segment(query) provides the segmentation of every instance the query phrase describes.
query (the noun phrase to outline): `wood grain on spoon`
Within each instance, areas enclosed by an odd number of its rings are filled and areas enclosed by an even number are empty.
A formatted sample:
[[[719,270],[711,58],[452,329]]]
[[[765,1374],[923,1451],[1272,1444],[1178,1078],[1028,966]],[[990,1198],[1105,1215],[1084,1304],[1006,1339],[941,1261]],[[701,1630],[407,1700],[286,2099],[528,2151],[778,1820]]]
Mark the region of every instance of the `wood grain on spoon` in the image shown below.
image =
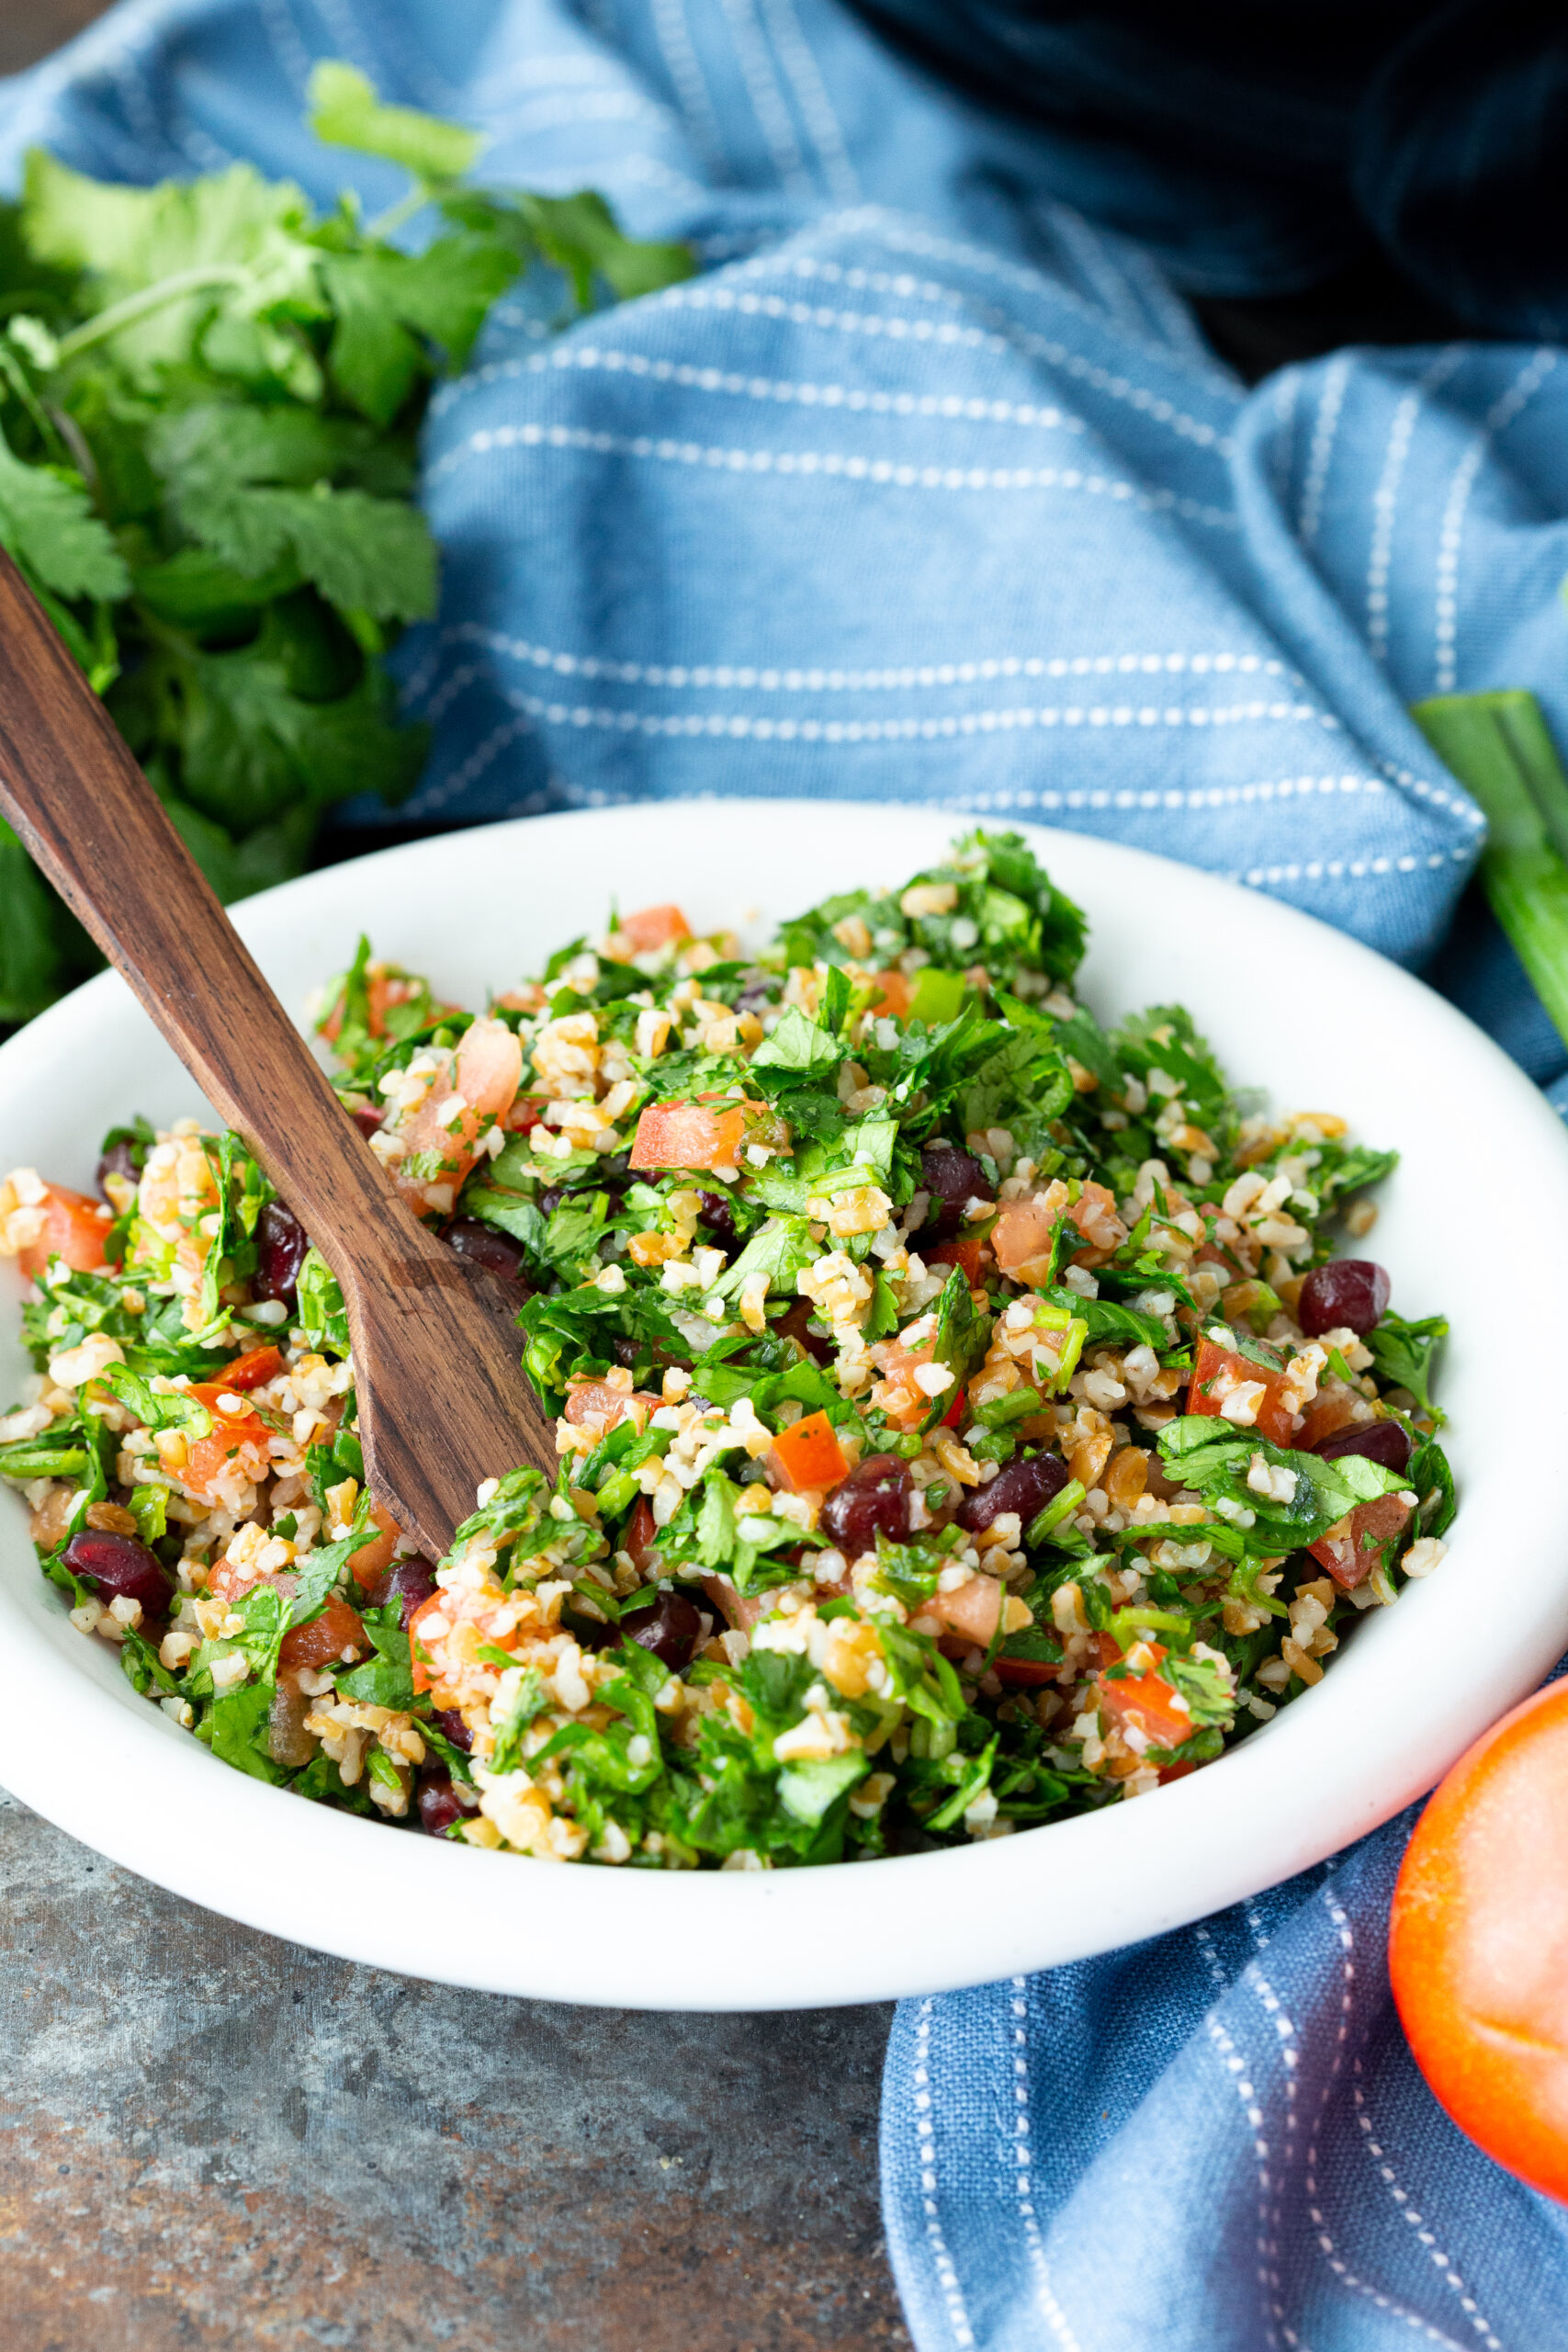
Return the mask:
[[[472,1511],[478,1484],[528,1461],[555,1476],[554,1437],[521,1369],[521,1347],[502,1283],[469,1272],[399,1198],[244,946],[96,695],[9,560],[0,553],[0,808],[41,869],[124,978],[225,1123],[235,1129],[328,1261],[343,1287],[353,1346],[360,1425],[372,1491],[434,1560],[447,1549],[454,1527]]]

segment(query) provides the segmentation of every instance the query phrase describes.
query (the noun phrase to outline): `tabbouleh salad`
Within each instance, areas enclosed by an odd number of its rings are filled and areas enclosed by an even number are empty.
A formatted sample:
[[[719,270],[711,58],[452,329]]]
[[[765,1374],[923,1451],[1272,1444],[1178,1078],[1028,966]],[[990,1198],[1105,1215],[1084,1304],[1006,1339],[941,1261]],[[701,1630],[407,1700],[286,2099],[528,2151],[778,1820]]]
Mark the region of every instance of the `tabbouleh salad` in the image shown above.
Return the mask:
[[[976,832],[898,892],[843,891],[786,925],[759,955],[660,906],[615,920],[476,1016],[439,1001],[427,980],[360,953],[320,1008],[344,1102],[398,1188],[459,1252],[514,1284],[528,1374],[558,1422],[556,1487],[527,1468],[489,1483],[438,1566],[421,1559],[367,1491],[342,1297],[331,1272],[234,1135],[133,1122],[106,1138],[96,1203],[18,1170],[0,1186],[0,1245],[34,1285],[22,1314],[37,1374],[0,1428],[0,1470],[25,1496],[41,1563],[84,1633],[114,1644],[131,1683],[230,1765],[308,1797],[485,1848],[648,1868],[762,1868],[879,1856],[994,1837],[1141,1795],[1213,1759],[1318,1679],[1349,1624],[1436,1566],[1454,1503],[1428,1380],[1445,1323],[1394,1314],[1380,1266],[1329,1254],[1337,1223],[1356,1241],[1374,1220],[1367,1191],[1393,1166],[1324,1111],[1272,1116],[1234,1091],[1185,1009],[1160,1005],[1105,1031],[1073,994],[1086,924],[1017,834]]]

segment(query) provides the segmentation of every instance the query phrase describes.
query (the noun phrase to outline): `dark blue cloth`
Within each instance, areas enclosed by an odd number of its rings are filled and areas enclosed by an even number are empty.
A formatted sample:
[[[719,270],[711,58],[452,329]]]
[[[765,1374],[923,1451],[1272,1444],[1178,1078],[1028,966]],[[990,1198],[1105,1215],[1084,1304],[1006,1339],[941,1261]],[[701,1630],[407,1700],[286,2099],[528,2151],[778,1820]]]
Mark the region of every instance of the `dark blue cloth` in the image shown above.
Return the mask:
[[[1495,684],[1533,686],[1568,742],[1568,369],[1555,343],[1352,353],[1280,373],[1251,394],[1213,357],[1150,251],[1085,215],[1151,226],[1164,183],[1112,144],[1076,147],[953,96],[828,0],[130,0],[55,62],[0,92],[0,171],[39,140],[85,170],[142,180],[250,159],[327,198],[351,181],[378,207],[400,192],[394,173],[315,146],[299,122],[311,58],[347,53],[393,98],[462,115],[491,133],[487,172],[554,191],[599,185],[639,232],[694,239],[699,279],[549,337],[558,288],[530,281],[499,306],[468,373],[437,399],[426,435],[424,496],[445,551],[442,615],[405,646],[407,702],[434,726],[433,759],[408,814],[430,820],[733,794],[903,800],[1069,826],[1159,849],[1293,901],[1411,964],[1440,949],[1481,841],[1480,816],[1408,719],[1415,696]],[[1091,2352],[1372,2352],[1416,2341],[1521,2352],[1568,2341],[1562,2222],[1458,2141],[1413,2076],[1382,1987],[1381,1928],[1402,1831],[1392,1826],[1325,1872],[1177,1937],[1037,1980],[905,2005],[889,2052],[885,2154],[889,2245],[919,2352],[956,2346]],[[1559,1079],[1564,1055],[1490,921],[1468,911],[1441,977],[1543,1082]],[[1214,148],[1219,201],[1174,220],[1161,249],[1188,284],[1244,282],[1290,242]],[[1346,159],[1327,51],[1305,99],[1239,126],[1295,186],[1294,119]],[[1387,26],[1390,10],[1322,4],[1298,15],[1306,62],[1314,33]],[[1243,277],[1204,281],[1193,257],[1224,250]],[[1234,11],[1239,31],[1280,17],[1262,6]],[[1080,56],[1095,51],[1097,12],[1079,12]]]

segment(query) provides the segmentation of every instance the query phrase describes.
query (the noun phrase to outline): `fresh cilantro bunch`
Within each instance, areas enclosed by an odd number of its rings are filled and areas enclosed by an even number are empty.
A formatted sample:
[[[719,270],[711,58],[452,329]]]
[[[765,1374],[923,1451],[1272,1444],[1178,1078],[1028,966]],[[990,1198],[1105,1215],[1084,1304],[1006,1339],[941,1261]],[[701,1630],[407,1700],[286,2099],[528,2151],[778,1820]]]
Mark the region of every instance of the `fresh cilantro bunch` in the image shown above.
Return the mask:
[[[0,210],[0,542],[18,564],[109,709],[220,896],[232,899],[299,871],[325,808],[364,791],[395,802],[412,787],[424,752],[423,730],[399,725],[385,659],[404,626],[435,610],[437,552],[414,500],[417,434],[435,378],[463,364],[493,301],[529,267],[551,267],[563,278],[562,317],[677,280],[692,266],[684,247],[626,241],[601,198],[481,190],[468,182],[483,141],[463,127],[379,101],[367,80],[345,63],[323,63],[310,84],[310,126],[324,141],[391,161],[411,175],[407,198],[369,222],[350,196],[319,217],[299,187],[238,164],[214,175],[145,188],[100,184],[34,151],[19,203]],[[0,1021],[27,1018],[93,965],[87,943],[0,826]],[[434,220],[434,233],[413,252],[391,240]]]

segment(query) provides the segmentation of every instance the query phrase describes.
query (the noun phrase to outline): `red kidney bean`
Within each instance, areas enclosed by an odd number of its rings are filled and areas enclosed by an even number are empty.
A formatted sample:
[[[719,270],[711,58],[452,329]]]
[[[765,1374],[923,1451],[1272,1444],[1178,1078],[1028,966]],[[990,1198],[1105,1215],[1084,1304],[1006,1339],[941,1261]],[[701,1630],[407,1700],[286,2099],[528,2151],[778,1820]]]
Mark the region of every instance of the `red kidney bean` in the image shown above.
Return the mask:
[[[406,1629],[412,1614],[435,1590],[434,1577],[429,1563],[423,1556],[412,1555],[393,1560],[374,1587],[370,1598],[370,1606],[384,1606],[396,1597],[402,1604],[399,1622]]]
[[[1398,1421],[1389,1419],[1348,1427],[1336,1431],[1315,1449],[1322,1458],[1341,1458],[1348,1455],[1363,1456],[1401,1476],[1407,1470],[1415,1449],[1410,1435]]]
[[[1297,1312],[1302,1329],[1311,1338],[1346,1327],[1362,1337],[1374,1329],[1388,1305],[1391,1290],[1390,1277],[1384,1269],[1371,1261],[1337,1260],[1310,1271],[1302,1283]]]
[[[1005,1464],[989,1485],[965,1491],[955,1515],[959,1525],[973,1533],[987,1529],[1000,1514],[1016,1511],[1023,1528],[1068,1485],[1069,1472],[1059,1457],[1052,1454],[1038,1454]]]
[[[350,1114],[355,1124],[367,1138],[379,1131],[383,1123],[383,1113],[373,1106],[367,1105],[354,1109]]]
[[[118,1175],[134,1185],[139,1182],[141,1170],[137,1148],[123,1138],[105,1151],[97,1165],[96,1180],[100,1194],[108,1199],[105,1180],[110,1174]]]
[[[693,1602],[679,1591],[662,1591],[651,1604],[626,1612],[620,1621],[619,1634],[648,1650],[676,1673],[689,1664],[702,1636],[702,1615]]]
[[[896,1455],[874,1455],[862,1462],[825,1497],[818,1525],[835,1544],[853,1557],[874,1547],[878,1532],[894,1541],[906,1541],[911,1532],[910,1507],[912,1482],[908,1465]]]
[[[65,1565],[76,1575],[109,1598],[122,1597],[139,1601],[149,1617],[165,1616],[174,1590],[174,1580],[147,1546],[135,1537],[116,1532],[83,1529],[72,1537],[62,1555]]]
[[[466,1262],[479,1267],[517,1287],[529,1297],[533,1292],[522,1272],[524,1255],[521,1246],[510,1237],[476,1217],[458,1217],[446,1226],[443,1237],[448,1247]]]
[[[715,1243],[728,1255],[733,1254],[739,1246],[739,1237],[728,1200],[707,1190],[700,1194],[701,1220],[711,1235]]]
[[[921,1186],[931,1196],[925,1231],[947,1238],[956,1233],[964,1220],[963,1212],[969,1198],[977,1197],[989,1204],[996,1196],[978,1159],[969,1152],[953,1146],[925,1147],[921,1156]]]
[[[438,1773],[423,1777],[418,1788],[417,1805],[420,1826],[428,1835],[440,1837],[464,1816],[464,1809],[457,1799],[450,1775]]]
[[[306,1232],[284,1204],[275,1200],[263,1206],[257,1225],[258,1265],[251,1285],[257,1301],[279,1301],[292,1315],[298,1308],[298,1279],[310,1245]]]
[[[466,1752],[472,1748],[472,1734],[460,1712],[456,1709],[445,1710],[433,1710],[431,1719],[434,1726],[451,1744]]]

